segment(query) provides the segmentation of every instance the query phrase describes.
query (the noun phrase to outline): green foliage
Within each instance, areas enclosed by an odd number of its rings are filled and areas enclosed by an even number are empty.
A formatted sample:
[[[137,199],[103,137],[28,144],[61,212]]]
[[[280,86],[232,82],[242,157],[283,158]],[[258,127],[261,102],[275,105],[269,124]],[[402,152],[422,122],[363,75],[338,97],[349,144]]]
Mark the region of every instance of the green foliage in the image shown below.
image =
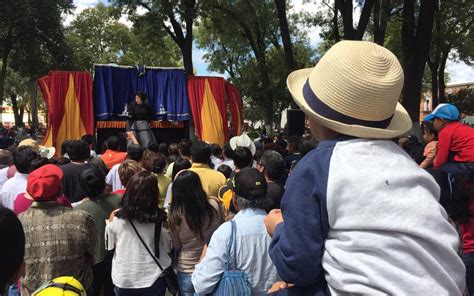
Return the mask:
[[[474,88],[466,88],[450,93],[448,93],[447,100],[451,103],[456,105],[461,111],[462,112],[466,114],[474,114]]]
[[[67,40],[71,47],[75,48],[74,63],[75,68],[79,70],[92,70],[93,64],[110,63],[129,65],[144,64],[148,66],[177,66],[179,63],[179,50],[165,34],[155,34],[149,22],[144,21],[140,22],[136,22],[134,28],[129,28],[125,25],[119,22],[119,17],[113,7],[108,7],[100,3],[96,7],[87,9],[82,12],[76,17],[68,28]]]

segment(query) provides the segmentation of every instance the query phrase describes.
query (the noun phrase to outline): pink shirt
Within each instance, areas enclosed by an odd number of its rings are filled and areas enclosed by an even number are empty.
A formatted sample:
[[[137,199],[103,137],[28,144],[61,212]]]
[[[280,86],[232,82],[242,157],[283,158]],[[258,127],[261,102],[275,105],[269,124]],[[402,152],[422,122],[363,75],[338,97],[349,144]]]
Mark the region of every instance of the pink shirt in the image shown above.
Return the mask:
[[[425,158],[421,164],[420,165],[421,168],[428,168],[434,165],[433,164],[433,163],[436,156],[437,145],[437,141],[432,141],[425,145],[423,156],[425,156]]]
[[[28,209],[34,201],[25,197],[25,193],[21,193],[15,198],[14,205],[14,211],[16,215],[18,215]],[[73,208],[72,207],[72,206],[68,199],[63,195],[61,195],[56,199],[57,203],[65,207]]]

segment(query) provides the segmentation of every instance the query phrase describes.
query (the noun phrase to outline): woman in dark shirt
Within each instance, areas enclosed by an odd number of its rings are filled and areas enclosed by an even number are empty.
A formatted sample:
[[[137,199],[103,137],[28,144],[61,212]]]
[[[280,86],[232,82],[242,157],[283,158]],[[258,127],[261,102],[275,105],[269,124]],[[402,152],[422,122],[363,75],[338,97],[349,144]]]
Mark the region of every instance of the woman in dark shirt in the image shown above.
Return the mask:
[[[129,104],[127,108],[129,118],[127,126],[127,133],[132,143],[139,144],[143,147],[147,147],[150,142],[155,140],[154,134],[150,127],[149,122],[153,117],[153,110],[149,104],[145,103],[146,98],[146,94],[142,92],[137,92],[135,97],[135,101]]]

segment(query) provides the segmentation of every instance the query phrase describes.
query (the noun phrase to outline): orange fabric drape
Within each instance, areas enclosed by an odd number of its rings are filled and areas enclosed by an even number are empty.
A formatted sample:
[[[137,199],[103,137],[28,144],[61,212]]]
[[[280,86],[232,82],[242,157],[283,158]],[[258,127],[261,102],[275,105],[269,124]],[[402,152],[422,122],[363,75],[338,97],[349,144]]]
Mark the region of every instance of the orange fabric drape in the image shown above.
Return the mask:
[[[230,110],[232,122],[233,124],[234,136],[238,136],[242,134],[243,116],[243,106],[241,97],[236,86],[230,83],[226,83],[226,89],[227,97],[229,101]]]

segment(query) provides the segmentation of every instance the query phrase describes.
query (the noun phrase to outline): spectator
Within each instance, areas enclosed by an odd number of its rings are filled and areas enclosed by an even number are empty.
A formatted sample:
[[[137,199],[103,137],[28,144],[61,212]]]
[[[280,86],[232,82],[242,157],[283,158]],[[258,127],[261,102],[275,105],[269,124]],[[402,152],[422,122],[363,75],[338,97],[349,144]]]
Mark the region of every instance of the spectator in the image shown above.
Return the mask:
[[[220,207],[220,202],[215,198],[207,198],[206,193],[203,191],[199,177],[196,173],[188,170],[184,170],[179,172],[174,181],[173,196],[173,201],[169,210],[169,221],[173,242],[174,249],[178,251],[179,255],[177,260],[178,280],[180,291],[180,295],[187,296],[191,296],[195,293],[191,280],[191,276],[195,266],[199,261],[204,245],[209,241],[213,233],[223,221],[223,219]]]
[[[264,210],[270,202],[266,196],[267,185],[265,179],[255,168],[245,168],[235,175],[235,184],[233,202],[239,212],[234,218],[237,230],[236,237],[236,269],[246,273],[253,290],[253,295],[264,295],[276,279],[277,272],[269,256],[269,248],[271,240],[265,231],[264,220],[266,214]],[[218,284],[225,269],[224,263],[227,246],[231,233],[231,222],[225,222],[213,234],[204,257],[200,263],[195,266],[195,270],[192,275],[192,281],[195,291],[201,295],[212,293]]]
[[[398,101],[404,82],[402,67],[393,53],[375,43],[364,41],[341,41],[335,45],[322,57],[314,68],[295,71],[288,76],[288,87],[295,101],[307,115],[312,135],[321,141],[316,149],[306,155],[298,164],[286,183],[280,210],[271,211],[265,221],[268,232],[273,238],[269,253],[282,280],[300,287],[299,295],[340,294],[349,295],[365,295],[380,294],[399,295],[462,294],[465,287],[465,269],[458,255],[459,237],[449,222],[445,211],[438,202],[439,188],[430,174],[417,166],[391,139],[403,134],[411,129],[411,117]]]
[[[247,148],[250,150],[252,157],[255,155],[256,151],[256,147],[254,143],[246,133],[243,133],[242,135],[234,137],[230,139],[229,143],[233,151],[234,150],[235,151],[237,147],[242,147]],[[255,163],[251,166],[255,167],[257,163]]]
[[[289,139],[288,150],[288,155],[284,158],[286,166],[286,169],[289,170],[293,161],[298,161],[301,159],[301,155],[300,148],[301,141],[300,137],[298,137],[294,136]]]
[[[172,143],[168,148],[169,152],[168,163],[170,164],[176,161],[176,159],[180,157],[179,149],[179,145],[176,143]]]
[[[56,151],[55,147],[47,147],[39,145],[37,141],[33,139],[29,138],[24,140],[19,143],[18,147],[27,146],[31,147],[32,149],[42,157],[49,159],[53,158],[56,152]]]
[[[173,181],[177,174],[182,170],[191,168],[191,163],[189,160],[182,158],[178,158],[175,162],[174,167],[173,165],[172,180]],[[168,188],[166,195],[164,206],[164,208],[168,208],[170,203],[172,199],[172,187],[173,183],[171,182]]]
[[[116,191],[112,192],[114,194],[118,194],[122,195],[124,194],[126,190],[125,190],[131,177],[137,173],[142,170],[141,164],[135,161],[136,160],[127,159],[119,166],[118,173],[122,187],[122,188]]]
[[[213,168],[217,169],[218,167],[222,162],[222,149],[219,144],[212,144],[211,147],[212,153],[211,157],[211,161],[213,165]]]
[[[33,197],[26,192],[20,194],[15,198],[14,205],[14,211],[17,216],[22,213],[28,209],[32,205],[34,201]],[[31,171],[34,171],[45,165],[49,164],[48,159],[44,158],[39,158],[32,161],[31,166]],[[55,201],[59,204],[66,207],[72,207],[71,203],[70,203],[68,198],[63,195],[65,194],[60,194]]]
[[[457,108],[451,104],[439,104],[431,114],[424,118],[424,121],[433,121],[434,128],[438,131],[437,155],[434,164],[434,168],[443,170],[454,175],[469,170],[474,170],[474,128],[464,125],[459,122],[460,114]]]
[[[5,295],[9,295],[4,291],[8,286],[15,283],[21,275],[24,262],[25,246],[25,236],[22,225],[15,214],[10,209],[0,206],[0,237],[3,237],[0,255],[1,268],[0,269],[0,294]]]
[[[31,171],[31,163],[36,159],[40,157],[31,147],[27,146],[17,147],[13,155],[14,164],[17,170],[14,176],[6,181],[2,187],[0,203],[4,206],[12,210],[14,209],[14,201],[18,194],[25,192],[27,186],[27,182],[28,176]]]
[[[147,146],[147,150],[151,151],[155,153],[159,153],[160,151],[160,146],[156,140],[153,140],[149,142]]]
[[[269,207],[265,209],[268,212],[273,209],[280,209],[280,205],[282,197],[284,193],[284,187],[278,183],[285,171],[285,161],[282,156],[282,155],[275,151],[271,150],[265,151],[257,165],[257,169],[264,175],[267,182],[267,198],[273,202]]]
[[[106,176],[106,183],[113,188],[110,190],[114,192],[123,188],[118,172],[119,167],[123,163],[118,163],[113,166],[112,167]],[[132,144],[128,146],[127,151],[127,155],[126,159],[128,159],[133,160],[140,163],[143,157],[144,152],[144,148],[137,144]]]
[[[227,179],[229,179],[231,176],[233,171],[232,170],[228,165],[223,164],[218,167],[217,171],[221,172],[226,178]]]
[[[180,157],[188,160],[191,161],[191,153],[192,141],[188,139],[183,139],[179,142],[178,146],[179,144]],[[173,167],[174,163],[170,163],[167,168],[166,175],[166,176],[170,178],[172,177]]]
[[[62,189],[64,194],[72,204],[79,201],[85,196],[86,196],[86,192],[82,188],[79,182],[79,176],[82,171],[85,167],[85,162],[90,156],[89,148],[86,142],[79,140],[71,140],[67,145],[67,152],[71,162],[60,167],[65,175],[62,179]]]
[[[199,141],[193,145],[192,150],[192,166],[190,170],[198,174],[201,180],[202,186],[208,197],[217,197],[218,192],[219,188],[225,184],[226,180],[223,174],[219,172],[215,171],[209,167],[208,163],[210,162],[211,153],[211,149],[209,145],[201,141]]]
[[[160,207],[163,207],[165,201],[166,193],[171,182],[171,179],[164,175],[164,171],[166,166],[166,160],[165,156],[159,153],[153,153],[150,157],[146,158],[142,163],[143,168],[149,171],[154,173],[157,178],[158,184],[158,190],[159,192],[157,197],[157,201]]]
[[[421,168],[425,168],[426,169],[432,167],[434,160],[436,156],[437,138],[437,132],[432,123],[430,122],[427,122],[423,123],[423,139],[426,145],[425,146],[424,150],[423,155],[425,158],[421,164],[420,165]]]
[[[167,143],[163,142],[164,143],[160,143],[159,146],[158,152],[162,154],[166,157],[166,160],[169,156],[169,145]]]
[[[121,163],[125,160],[126,156],[126,152],[120,152],[120,140],[117,136],[112,136],[107,139],[107,150],[102,154],[101,158],[110,171],[110,169],[114,166],[113,165]]]
[[[106,252],[104,240],[106,221],[112,212],[118,208],[121,199],[120,196],[113,194],[104,194],[105,188],[105,176],[100,168],[89,163],[79,176],[79,182],[86,193],[86,197],[74,208],[88,212],[94,220],[97,232],[97,240],[99,243],[99,252],[93,267],[93,287],[94,295],[100,295],[102,288],[104,289],[104,295],[114,295],[111,274],[113,252]]]
[[[97,154],[95,150],[95,141],[94,136],[90,134],[86,134],[81,137],[81,140],[85,141],[88,145],[90,150],[90,156],[93,158],[97,157]]]
[[[61,169],[54,165],[45,165],[31,173],[28,178],[27,192],[36,202],[25,212],[19,215],[25,231],[26,242],[25,255],[25,273],[21,281],[21,295],[29,295],[45,282],[53,278],[66,274],[79,280],[88,291],[92,288],[92,266],[96,260],[98,249],[97,233],[93,218],[88,213],[59,205],[55,201],[61,191],[61,180],[63,173]]]
[[[229,166],[232,170],[233,171],[235,170],[235,166],[233,158],[234,156],[234,151],[230,145],[231,144],[226,143],[223,147],[223,160],[220,165],[225,165]],[[219,166],[217,167],[213,168],[216,170],[217,170]]]
[[[109,219],[106,226],[106,246],[109,251],[115,249],[112,265],[112,277],[115,288],[115,295],[153,295],[160,296],[165,295],[166,285],[165,279],[162,275],[163,270],[157,267],[155,258],[164,270],[171,265],[171,259],[168,254],[171,249],[171,239],[166,229],[162,227],[166,214],[164,210],[158,207],[156,200],[158,194],[157,179],[153,173],[146,171],[141,171],[131,178],[125,194],[122,199],[120,207]]]
[[[13,155],[10,151],[2,149],[0,149],[0,164],[2,168],[0,170],[0,193],[2,190],[2,188],[5,183],[9,178],[8,177],[8,171],[10,167],[14,165],[13,159]]]

